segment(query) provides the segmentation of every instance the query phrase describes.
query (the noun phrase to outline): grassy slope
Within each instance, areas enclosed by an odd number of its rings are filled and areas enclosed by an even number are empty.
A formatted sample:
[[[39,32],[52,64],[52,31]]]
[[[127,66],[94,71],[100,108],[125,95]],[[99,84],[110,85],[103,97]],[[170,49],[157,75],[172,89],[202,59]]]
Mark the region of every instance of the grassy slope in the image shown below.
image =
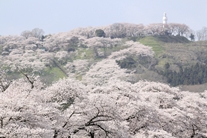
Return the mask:
[[[147,46],[153,47],[152,48],[155,53],[155,56],[158,57],[163,51],[164,50],[162,46],[162,42],[160,41],[156,38],[151,36],[147,36],[149,37],[145,37],[139,40],[139,42]]]
[[[178,69],[177,64],[181,64],[185,66],[191,65],[197,62],[193,60],[197,58],[196,55],[196,50],[194,47],[190,46],[191,44],[185,37],[177,36],[147,36],[149,37],[145,37],[139,40],[139,42],[147,46],[153,47],[152,48],[155,53],[155,57],[158,61],[158,65],[155,67],[158,69],[162,69],[166,63],[170,63],[172,65],[172,69],[176,71],[178,71]]]
[[[147,46],[151,46],[155,53],[155,57],[158,61],[158,64],[156,65],[156,69],[161,70],[163,70],[166,63],[169,63],[170,65],[171,70],[178,71],[179,71],[178,65],[182,65],[184,67],[189,67],[192,65],[198,63],[196,62],[203,63],[207,63],[207,43],[206,41],[200,42],[190,42],[184,38],[182,37],[171,37],[173,38],[165,37],[154,37],[151,36],[140,39],[139,42]],[[206,88],[204,83],[203,85],[198,85],[180,86],[182,90],[196,91],[202,91]]]
[[[52,83],[57,81],[62,78],[67,77],[64,73],[65,72],[63,72],[57,67],[53,67],[51,68],[49,67],[44,70],[42,75],[41,76],[43,80],[42,81],[46,83],[48,85],[52,84]]]
[[[147,36],[149,37],[145,37],[139,40],[139,42],[147,46],[153,47],[152,48],[152,49],[155,53],[155,57],[158,61],[158,65],[157,63],[156,68],[160,70],[160,68],[161,70],[168,61],[168,63],[171,62],[170,59],[164,58],[162,58],[162,56],[165,52],[164,42],[160,41],[159,38],[151,36]]]

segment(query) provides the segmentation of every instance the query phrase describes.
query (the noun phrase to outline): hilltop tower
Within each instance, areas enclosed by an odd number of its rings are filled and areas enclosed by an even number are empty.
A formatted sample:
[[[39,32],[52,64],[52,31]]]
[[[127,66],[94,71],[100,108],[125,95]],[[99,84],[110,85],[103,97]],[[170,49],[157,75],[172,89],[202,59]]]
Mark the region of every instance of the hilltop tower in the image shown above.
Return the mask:
[[[164,29],[167,23],[167,19],[168,21],[167,17],[166,12],[164,12],[163,17],[163,27]]]

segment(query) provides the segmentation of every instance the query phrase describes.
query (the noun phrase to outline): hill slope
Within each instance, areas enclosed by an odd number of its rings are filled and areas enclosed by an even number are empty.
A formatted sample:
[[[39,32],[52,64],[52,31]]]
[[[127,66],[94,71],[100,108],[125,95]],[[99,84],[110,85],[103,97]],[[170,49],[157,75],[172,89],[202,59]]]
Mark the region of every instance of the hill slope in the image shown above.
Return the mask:
[[[69,32],[56,34],[47,36],[42,40],[32,37],[26,38],[19,36],[0,36],[0,48],[1,52],[0,59],[1,70],[0,77],[0,137],[45,137],[51,138],[66,137],[103,138],[101,137],[114,138],[161,137],[166,138],[207,137],[207,99],[207,91],[196,93],[181,90],[178,88],[172,87],[164,83],[171,83],[171,85],[179,85],[182,83],[191,83],[196,84],[205,82],[206,66],[207,62],[206,42],[187,42],[183,37],[179,37],[181,43],[168,43],[174,41],[174,37],[167,36],[168,42],[163,42],[163,36],[150,36],[146,37],[140,36],[126,36],[112,27],[105,27],[114,29],[104,37],[94,37],[94,30],[98,28],[91,28],[79,29]],[[109,37],[109,34],[113,34],[120,38]]]
[[[190,42],[185,37],[181,36],[157,35],[146,36],[146,37],[137,35],[135,38],[134,35],[137,33],[134,32],[126,32],[126,36],[121,35],[124,31],[120,24],[116,24],[108,27],[105,27],[106,37],[96,37],[95,30],[98,28],[84,28],[73,30],[69,32],[45,36],[43,40],[33,37],[25,38],[21,36],[1,36],[0,39],[1,63],[2,70],[6,71],[9,79],[14,79],[22,77],[18,72],[24,72],[41,76],[41,80],[48,85],[49,85],[61,78],[69,76],[81,80],[86,77],[91,67],[104,63],[104,60],[108,60],[114,53],[121,52],[120,57],[114,58],[112,64],[119,65],[120,69],[116,68],[116,70],[125,69],[129,77],[125,78],[128,81],[134,83],[141,80],[157,81],[167,83],[173,86],[184,85],[197,85],[207,83],[206,66],[207,61],[206,48],[206,42]],[[119,26],[119,30],[115,30],[114,26]],[[131,26],[129,24],[125,24],[126,28]],[[141,54],[135,52],[141,50]],[[108,65],[99,65],[103,67]],[[134,27],[137,29],[139,25]],[[133,33],[133,37],[129,34]],[[109,35],[113,35],[110,38]],[[113,38],[115,37],[121,37],[119,38]],[[141,49],[137,49],[138,46]],[[185,75],[180,75],[181,73]]]

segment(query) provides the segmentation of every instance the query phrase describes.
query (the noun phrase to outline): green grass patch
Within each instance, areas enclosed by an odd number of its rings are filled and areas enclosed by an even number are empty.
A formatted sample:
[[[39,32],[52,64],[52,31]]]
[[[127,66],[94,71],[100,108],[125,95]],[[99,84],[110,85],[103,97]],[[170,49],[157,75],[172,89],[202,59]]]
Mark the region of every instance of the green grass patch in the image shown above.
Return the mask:
[[[126,48],[128,48],[128,46],[124,46],[120,45],[121,46],[115,46],[111,48],[111,52],[114,52],[122,50]],[[108,49],[109,49],[109,48],[108,47]]]
[[[1,54],[3,51],[3,47],[4,46],[0,45],[0,50]]]
[[[48,84],[52,84],[52,83],[57,81],[62,78],[67,77],[64,73],[65,72],[63,72],[57,67],[53,67],[51,68],[49,67],[45,69],[42,74],[41,77],[44,83]]]
[[[72,60],[83,59],[96,59],[94,60],[98,59],[102,59],[106,57],[95,57],[94,54],[94,49],[92,48],[79,48],[78,51],[78,55]],[[106,56],[108,56],[113,52],[119,51],[129,47],[126,46],[118,45],[110,48],[103,49],[105,48],[99,48],[98,50],[104,53],[105,51]]]
[[[172,36],[166,35],[163,35],[159,36],[154,36],[156,39],[162,42],[169,43],[189,43],[190,42],[186,37],[177,35],[177,36],[170,35]]]
[[[82,75],[81,74],[77,74],[76,77],[77,80],[81,81],[82,79]]]
[[[93,58],[93,49],[89,48],[79,48],[78,51],[78,57],[77,55],[76,59],[89,59]]]
[[[128,48],[128,46],[118,45],[116,46],[114,46],[110,48],[106,48],[106,56],[109,56],[114,52],[122,50]]]
[[[157,63],[156,68],[160,70],[164,70],[164,67],[166,63],[170,63],[173,62],[169,59],[167,58],[163,58],[159,60],[158,61],[158,65]]]
[[[156,57],[162,53],[163,51],[163,47],[161,46],[161,42],[158,42],[160,41],[156,38],[152,36],[149,36],[145,37],[139,40],[139,42],[143,44],[144,45],[152,47],[152,49],[155,53],[155,55]]]

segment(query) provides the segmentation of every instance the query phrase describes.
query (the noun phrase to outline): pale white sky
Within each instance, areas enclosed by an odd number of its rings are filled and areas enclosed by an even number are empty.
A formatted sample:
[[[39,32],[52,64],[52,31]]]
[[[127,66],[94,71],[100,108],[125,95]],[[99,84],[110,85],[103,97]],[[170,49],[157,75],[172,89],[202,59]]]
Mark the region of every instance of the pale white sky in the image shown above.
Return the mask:
[[[19,34],[25,30],[31,30],[34,28],[40,28],[44,30],[46,34],[62,32],[66,32],[79,27],[98,26],[104,26],[115,23],[133,23],[137,24],[141,23],[145,25],[152,23],[157,23],[162,22],[162,18],[163,12],[166,12],[168,17],[168,22],[179,23],[183,23],[187,25],[194,30],[198,30],[205,26],[207,27],[207,0],[0,0],[0,35],[10,35]]]

